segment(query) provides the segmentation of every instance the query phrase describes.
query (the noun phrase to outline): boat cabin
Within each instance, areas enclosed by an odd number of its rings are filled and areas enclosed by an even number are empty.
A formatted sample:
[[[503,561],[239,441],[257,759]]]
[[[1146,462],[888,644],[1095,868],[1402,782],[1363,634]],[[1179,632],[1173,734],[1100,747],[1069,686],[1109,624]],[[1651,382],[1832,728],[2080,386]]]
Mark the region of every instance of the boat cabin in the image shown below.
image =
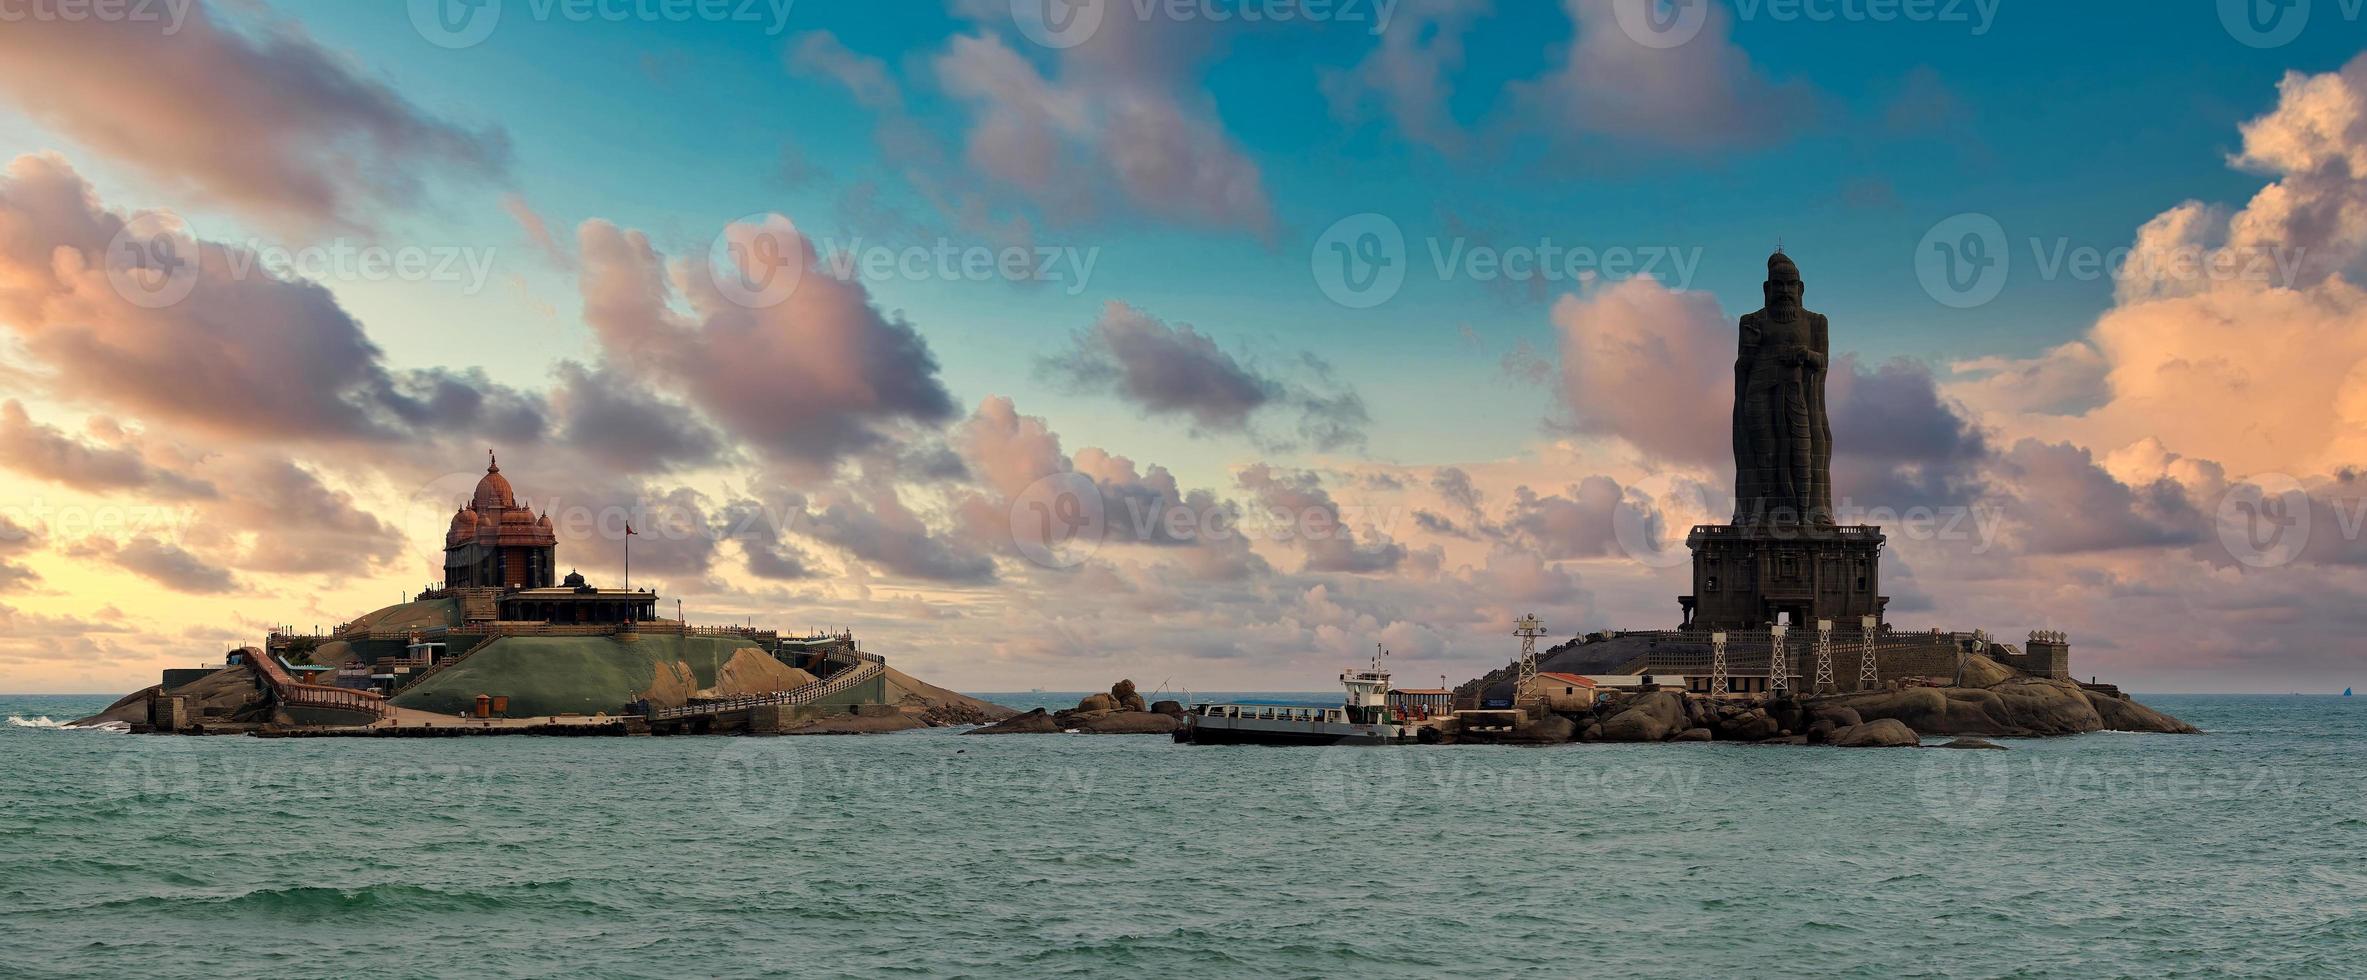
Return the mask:
[[[1204,704],[1196,706],[1195,713],[1202,717],[1242,720],[1346,723],[1350,721],[1345,708],[1287,705]]]

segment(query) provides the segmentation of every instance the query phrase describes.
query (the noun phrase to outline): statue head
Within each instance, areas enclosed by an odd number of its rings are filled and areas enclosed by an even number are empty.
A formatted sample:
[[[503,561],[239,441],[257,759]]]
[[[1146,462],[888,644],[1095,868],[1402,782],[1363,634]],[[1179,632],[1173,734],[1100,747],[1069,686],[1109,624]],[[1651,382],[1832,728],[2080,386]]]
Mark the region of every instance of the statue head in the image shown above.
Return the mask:
[[[1786,311],[1800,309],[1805,287],[1795,263],[1786,255],[1779,251],[1768,258],[1768,277],[1763,287],[1766,306],[1771,309]]]

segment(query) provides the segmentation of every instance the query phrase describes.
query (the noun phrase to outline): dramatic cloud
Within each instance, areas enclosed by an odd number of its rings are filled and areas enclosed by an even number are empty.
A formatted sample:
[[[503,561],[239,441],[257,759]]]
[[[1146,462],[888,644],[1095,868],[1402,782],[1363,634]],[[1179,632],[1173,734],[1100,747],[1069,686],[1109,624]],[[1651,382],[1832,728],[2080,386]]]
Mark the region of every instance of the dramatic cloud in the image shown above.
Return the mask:
[[[550,399],[561,442],[612,470],[631,473],[661,471],[681,467],[694,467],[717,462],[726,451],[722,437],[687,407],[659,396],[630,376],[608,367],[592,368],[573,362],[561,362],[555,370],[560,384]]]
[[[891,573],[918,579],[956,584],[987,584],[997,578],[993,558],[931,528],[921,515],[907,507],[896,490],[883,482],[857,487],[834,487],[817,495],[800,528],[808,536]]]
[[[1303,571],[1360,574],[1391,572],[1407,561],[1412,553],[1377,529],[1368,532],[1373,540],[1360,543],[1354,530],[1342,520],[1341,511],[1315,474],[1279,472],[1262,462],[1245,468],[1236,475],[1240,487],[1253,495],[1266,520],[1273,521],[1306,556]]]
[[[10,559],[40,549],[44,543],[44,537],[37,529],[25,527],[4,515],[0,515],[0,591],[17,592],[31,588],[40,582],[41,576],[33,570]]]
[[[209,462],[207,469],[227,491],[221,499],[199,503],[195,523],[185,531],[183,543],[210,555],[225,554],[240,571],[317,575],[366,574],[372,565],[384,565],[406,554],[406,542],[398,530],[362,508],[351,494],[329,487],[317,472],[279,456],[245,454]]]
[[[1046,368],[1085,387],[1105,387],[1149,413],[1187,415],[1199,429],[1214,431],[1239,431],[1247,426],[1249,415],[1280,396],[1278,384],[1249,370],[1189,324],[1169,325],[1133,307],[1111,301],[1093,327],[1077,333],[1072,349],[1043,362]]]
[[[166,499],[176,499],[217,496],[213,485],[151,464],[139,447],[130,444],[100,445],[73,438],[57,428],[32,421],[21,403],[11,398],[0,409],[0,464],[25,474],[79,489],[98,492],[131,490]]]
[[[938,85],[970,106],[974,115],[963,153],[967,163],[1058,217],[1088,218],[1097,198],[1117,196],[1142,212],[1183,223],[1246,229],[1261,238],[1271,238],[1275,220],[1260,170],[1223,130],[1214,107],[1204,96],[1186,96],[1192,63],[1214,43],[1207,28],[1123,15],[1106,17],[1090,40],[1057,53],[1058,72],[1048,76],[997,36],[985,33],[957,37],[933,62]]]
[[[818,466],[881,442],[880,427],[901,422],[931,424],[948,420],[955,411],[928,346],[911,325],[878,309],[862,285],[833,278],[815,266],[813,248],[786,220],[775,216],[762,226],[734,225],[728,231],[741,263],[783,263],[775,267],[715,269],[705,260],[667,263],[644,234],[595,219],[578,230],[585,315],[611,364],[628,370],[697,406],[726,430],[776,461]],[[740,278],[728,293],[717,277]],[[750,292],[744,285],[761,282],[775,285]]]
[[[1835,504],[1846,506],[1841,497],[1860,507],[1879,507],[1895,512],[1909,507],[1964,504],[1980,494],[1981,471],[1993,455],[1980,429],[1943,398],[1929,369],[1911,360],[1892,360],[1867,371],[1853,355],[1836,358],[1828,380],[1827,400],[1833,428]]]
[[[2019,526],[2023,550],[2036,553],[2070,553],[2179,545],[2195,542],[2205,522],[2176,482],[2165,478],[2137,487],[2127,486],[2100,466],[2088,450],[2068,444],[2021,440],[2005,454],[2003,462],[2018,499],[2007,511]]]
[[[2334,73],[2286,76],[2276,108],[2243,126],[2243,146],[2234,163],[2278,177],[2236,211],[2186,201],[2142,226],[2119,286],[2120,303],[2099,320],[2086,340],[2012,366],[2017,373],[2072,382],[2041,386],[2102,395],[2002,405],[2001,425],[2012,435],[2065,439],[2108,453],[2151,437],[2171,453],[2224,466],[2231,475],[2330,473],[2367,462],[2367,295],[2358,286],[2362,257],[2367,255],[2367,55]],[[1993,402],[1975,388],[1965,397]]]
[[[424,429],[447,435],[483,434],[515,443],[537,439],[544,423],[534,398],[489,382],[480,372],[398,371],[385,365],[381,351],[324,286],[266,276],[248,252],[139,224],[103,209],[88,183],[61,156],[19,156],[0,177],[0,314],[60,398],[123,410],[148,423],[173,423],[213,435],[255,439],[411,441]],[[128,243],[171,258],[148,270],[130,265]]]
[[[1735,323],[1708,294],[1671,291],[1648,279],[1634,279],[1582,296],[1564,296],[1553,306],[1552,317],[1560,335],[1560,395],[1578,432],[1620,439],[1651,459],[1731,474],[1733,366],[1737,340]],[[1980,430],[1940,393],[1928,368],[1898,360],[1868,370],[1846,351],[1851,323],[1837,322],[1826,396],[1834,427],[1836,494],[1862,506],[1901,507],[1938,502],[1961,502],[1977,491],[1978,470],[1990,454]]]
[[[1387,30],[1380,31],[1377,47],[1351,70],[1322,69],[1318,79],[1337,119],[1358,120],[1375,108],[1386,112],[1406,138],[1448,153],[1460,150],[1467,140],[1448,106],[1453,90],[1452,76],[1462,69],[1465,59],[1463,35],[1473,21],[1494,12],[1490,0],[1414,0],[1397,9]]]
[[[1724,4],[1704,3],[1687,8],[1705,12],[1698,34],[1679,44],[1656,47],[1640,42],[1634,32],[1651,30],[1641,22],[1646,5],[1612,0],[1564,0],[1563,6],[1576,26],[1577,36],[1561,63],[1541,78],[1515,86],[1516,101],[1547,114],[1556,125],[1547,128],[1689,151],[1769,144],[1805,121],[1815,109],[1813,94],[1804,84],[1768,80],[1731,38],[1732,17]],[[1622,24],[1622,6],[1638,23]]]
[[[1112,301],[1092,327],[1077,333],[1070,348],[1039,363],[1047,374],[1081,389],[1108,391],[1150,415],[1188,417],[1196,434],[1250,432],[1251,416],[1268,407],[1295,409],[1299,416],[1297,435],[1324,449],[1361,443],[1368,418],[1361,399],[1353,391],[1338,388],[1326,365],[1311,354],[1302,355],[1301,364],[1335,389],[1324,393],[1271,376],[1218,347],[1214,340],[1187,324],[1170,325],[1137,308]]]
[[[68,548],[67,555],[77,559],[105,561],[176,591],[197,594],[221,594],[237,589],[241,583],[227,570],[210,564],[175,544],[143,536],[120,542],[104,539],[93,539]]]
[[[1618,283],[1587,296],[1565,295],[1553,305],[1551,316],[1560,338],[1560,394],[1580,432],[1618,437],[1651,457],[1698,463],[1731,462],[1732,366],[1735,354],[1735,328],[1729,325],[1715,298],[1705,293],[1672,291],[1653,281],[1639,278]]]
[[[1614,517],[1626,496],[1617,482],[1599,475],[1589,477],[1560,495],[1540,496],[1526,486],[1517,488],[1505,526],[1511,537],[1529,547],[1544,559],[1607,557],[1623,554],[1617,539]]]
[[[378,209],[414,206],[428,175],[483,179],[501,176],[509,161],[508,140],[498,131],[473,131],[433,117],[282,21],[233,28],[218,22],[210,7],[201,2],[136,5],[159,14],[186,9],[185,24],[154,17],[16,17],[0,35],[0,93],[37,121],[168,186],[277,218],[318,225],[367,226]]]
[[[1060,493],[1079,493],[1089,487],[1100,519],[1100,543],[1157,546],[1190,577],[1206,581],[1239,582],[1272,571],[1251,548],[1250,536],[1242,533],[1241,508],[1205,489],[1183,490],[1168,469],[1087,446],[1070,459],[1043,418],[1019,414],[1009,397],[989,396],[955,432],[954,447],[988,492],[963,499],[958,508],[966,533],[978,546],[1004,553],[1021,552],[1020,544],[1051,545],[1041,524],[1030,524],[1030,501],[1050,506]]]
[[[2023,359],[1994,356],[1968,359],[1948,366],[1956,378],[1946,386],[1949,393],[1979,412],[2028,413],[2063,415],[2079,414],[2101,405],[2109,396],[2105,383],[2109,366],[2094,346],[2075,340],[2051,349],[2038,357]]]
[[[738,544],[750,574],[773,581],[793,581],[809,579],[818,575],[809,556],[783,539],[783,515],[802,514],[804,503],[802,496],[771,505],[752,500],[738,501],[726,507],[721,516],[727,535]]]

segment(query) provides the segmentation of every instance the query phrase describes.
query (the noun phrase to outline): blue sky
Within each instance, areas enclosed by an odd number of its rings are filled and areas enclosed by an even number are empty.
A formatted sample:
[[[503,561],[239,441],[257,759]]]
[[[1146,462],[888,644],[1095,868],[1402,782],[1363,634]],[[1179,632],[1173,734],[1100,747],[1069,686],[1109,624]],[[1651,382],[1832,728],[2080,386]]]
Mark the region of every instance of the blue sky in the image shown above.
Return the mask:
[[[2105,249],[2126,245],[2137,225],[2179,199],[2243,201],[2259,182],[2226,166],[2237,124],[2270,104],[2282,72],[2337,67],[2361,39],[2355,24],[2328,24],[2272,51],[2240,45],[2206,6],[2176,13],[2150,4],[2003,5],[1984,31],[1972,6],[1957,23],[1740,20],[1732,38],[1767,77],[1813,88],[1816,115],[1774,144],[1663,154],[1598,139],[1557,147],[1507,120],[1506,87],[1540,72],[1572,38],[1572,22],[1550,3],[1508,3],[1472,28],[1465,69],[1452,78],[1451,112],[1492,145],[1454,157],[1405,141],[1385,117],[1342,123],[1317,87],[1320,71],[1352,65],[1373,43],[1364,23],[1271,25],[1236,32],[1196,69],[1224,127],[1265,174],[1280,226],[1271,243],[1228,231],[1170,227],[1121,214],[1039,231],[1039,240],[1102,250],[1090,287],[1080,295],[1029,287],[948,289],[892,282],[876,289],[882,303],[904,310],[939,351],[956,394],[976,395],[1027,369],[1030,353],[1089,323],[1103,302],[1120,298],[1244,348],[1310,348],[1375,389],[1414,385],[1463,391],[1447,411],[1392,412],[1392,398],[1373,399],[1400,452],[1425,456],[1458,443],[1494,453],[1529,435],[1545,401],[1497,383],[1497,357],[1514,342],[1551,343],[1542,301],[1469,282],[1416,282],[1380,310],[1341,310],[1313,288],[1305,264],[1314,237],[1342,215],[1387,213],[1418,239],[1467,229],[1504,241],[1701,249],[1698,282],[1732,312],[1755,306],[1760,260],[1779,238],[1808,268],[1814,304],[1839,318],[1841,343],[1875,358],[2031,355],[2079,335],[2112,300],[2109,281],[2025,282],[1976,311],[1934,304],[1913,277],[1912,249],[1932,223],[1965,210],[1995,215],[2026,253],[2028,236]],[[516,191],[561,229],[593,215],[692,242],[733,216],[778,210],[809,230],[876,241],[915,237],[843,218],[840,198],[862,184],[923,228],[935,223],[871,140],[874,117],[828,80],[785,70],[788,37],[817,30],[912,74],[954,34],[981,29],[926,3],[833,4],[797,3],[779,36],[760,23],[573,22],[512,14],[484,45],[453,52],[422,41],[399,5],[282,5],[311,32],[447,119],[504,128],[516,152]],[[566,322],[492,324],[482,297],[452,302],[449,333],[413,326],[381,338],[399,360],[440,362],[460,332],[531,348],[568,342]],[[515,238],[507,216],[466,197],[409,217],[418,234]],[[905,86],[917,117],[958,126],[958,109],[925,81]],[[1065,421],[1086,438],[1140,436],[1125,420],[1087,412]],[[528,266],[538,296],[565,304],[569,289]],[[803,179],[782,180],[783,153],[804,161]],[[1487,342],[1477,353],[1458,333],[1466,324]]]

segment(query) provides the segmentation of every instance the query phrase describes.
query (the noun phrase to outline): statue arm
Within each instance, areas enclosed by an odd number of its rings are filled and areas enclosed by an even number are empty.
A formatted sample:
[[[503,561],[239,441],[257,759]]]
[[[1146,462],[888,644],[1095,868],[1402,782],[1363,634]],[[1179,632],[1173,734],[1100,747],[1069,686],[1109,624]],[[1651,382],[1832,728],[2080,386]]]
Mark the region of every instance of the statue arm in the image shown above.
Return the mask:
[[[1761,337],[1761,329],[1754,316],[1746,315],[1740,319],[1740,335],[1737,360],[1735,365],[1738,381],[1747,373],[1750,363],[1755,360]]]
[[[1813,371],[1821,373],[1829,366],[1829,321],[1822,314],[1811,314],[1811,342],[1812,348],[1804,353],[1803,362]]]

